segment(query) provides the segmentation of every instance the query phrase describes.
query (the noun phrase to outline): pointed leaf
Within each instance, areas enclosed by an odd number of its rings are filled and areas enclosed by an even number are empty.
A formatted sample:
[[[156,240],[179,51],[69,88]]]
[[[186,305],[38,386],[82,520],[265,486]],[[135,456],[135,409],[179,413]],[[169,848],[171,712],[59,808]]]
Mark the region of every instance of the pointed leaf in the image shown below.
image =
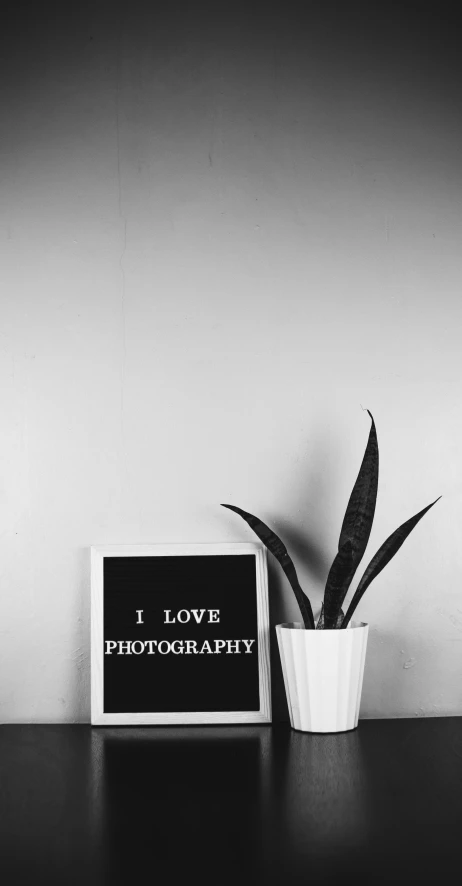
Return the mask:
[[[420,520],[425,514],[441,497],[440,495],[436,500],[427,506],[400,526],[395,532],[390,535],[379,549],[368,565],[359,583],[346,614],[341,628],[346,628],[362,596],[370,584],[394,556],[402,545],[407,537]]]
[[[318,620],[316,624],[316,630],[321,630],[325,628],[324,617],[324,604],[322,603],[320,615]],[[340,610],[335,627],[339,629],[342,625],[344,615],[344,611]]]
[[[324,621],[324,629],[332,629],[336,627],[342,603],[352,575],[354,571],[353,557],[353,553],[351,541],[348,538],[334,559],[328,575],[324,596],[324,605],[323,609]]]
[[[348,502],[340,533],[338,554],[332,565],[327,581],[324,597],[326,604],[326,627],[330,628],[339,627],[341,607],[357,568],[362,558],[370,536],[376,506],[379,464],[378,444],[375,424],[372,414],[367,410],[372,423],[366,448],[357,478]]]
[[[222,506],[235,512],[241,516],[248,524],[272,554],[276,557],[283,569],[291,585],[298,603],[301,612],[305,627],[314,629],[314,619],[311,604],[308,598],[303,591],[299,584],[295,568],[285,546],[278,536],[265,524],[258,518],[247,512],[235,506],[227,504],[222,504]]]
[[[377,495],[379,464],[379,456],[377,436],[373,415],[367,410],[372,422],[368,440],[362,463],[346,509],[339,540],[339,552],[348,539],[352,543],[353,562],[355,569],[362,558],[368,542],[372,526],[375,510]]]

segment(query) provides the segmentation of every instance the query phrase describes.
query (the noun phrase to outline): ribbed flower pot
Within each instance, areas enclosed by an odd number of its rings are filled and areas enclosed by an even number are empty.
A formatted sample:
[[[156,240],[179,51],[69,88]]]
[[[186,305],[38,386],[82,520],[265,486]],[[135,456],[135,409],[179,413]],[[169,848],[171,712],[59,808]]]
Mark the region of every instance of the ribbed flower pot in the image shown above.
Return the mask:
[[[299,623],[289,623],[277,625],[276,630],[291,724],[294,729],[307,732],[341,732],[357,728],[363,679],[368,632],[368,624],[351,622],[346,630],[309,630]]]

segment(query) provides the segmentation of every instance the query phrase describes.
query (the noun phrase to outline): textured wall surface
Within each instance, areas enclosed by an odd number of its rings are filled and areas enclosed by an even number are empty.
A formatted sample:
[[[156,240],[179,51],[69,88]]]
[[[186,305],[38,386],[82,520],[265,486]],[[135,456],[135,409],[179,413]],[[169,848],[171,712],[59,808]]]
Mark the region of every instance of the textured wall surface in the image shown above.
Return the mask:
[[[462,714],[462,463],[461,356],[462,186],[459,35],[451,3],[362,4],[353,2],[261,5],[112,3],[108,2],[22,6],[2,28],[0,176],[1,321],[0,330],[0,721],[75,722],[89,719],[89,546],[93,544],[247,540],[255,537],[239,518],[218,505],[229,501],[257,514],[283,535],[316,608],[336,546],[343,514],[369,433],[368,407],[376,418],[381,458],[378,510],[365,562],[395,527],[439,495],[444,495],[365,595],[357,614],[371,625],[361,714],[364,718]],[[279,570],[270,565],[272,624],[298,617],[297,607]],[[277,653],[273,655],[275,717],[286,715]]]

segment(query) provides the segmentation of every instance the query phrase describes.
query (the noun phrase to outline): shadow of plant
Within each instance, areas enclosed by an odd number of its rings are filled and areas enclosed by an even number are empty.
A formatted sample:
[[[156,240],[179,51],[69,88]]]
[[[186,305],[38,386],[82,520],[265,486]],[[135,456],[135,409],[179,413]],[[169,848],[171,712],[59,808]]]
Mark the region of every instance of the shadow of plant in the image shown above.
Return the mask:
[[[327,558],[318,544],[313,541],[302,531],[283,521],[278,521],[275,525],[296,558],[300,560],[302,565],[305,569],[311,575],[315,582],[324,585],[330,564]]]

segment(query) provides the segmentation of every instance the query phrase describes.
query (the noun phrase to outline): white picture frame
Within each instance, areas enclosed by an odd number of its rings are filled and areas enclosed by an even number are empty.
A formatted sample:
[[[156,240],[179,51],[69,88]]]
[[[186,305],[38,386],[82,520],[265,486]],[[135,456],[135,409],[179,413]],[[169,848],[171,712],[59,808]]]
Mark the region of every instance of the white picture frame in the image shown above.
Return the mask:
[[[108,545],[91,547],[91,724],[97,726],[209,724],[220,724],[271,723],[271,691],[267,562],[265,546],[252,542],[234,543],[183,543],[140,545]],[[207,556],[251,554],[255,556],[256,576],[258,670],[260,710],[149,712],[125,712],[109,713],[104,711],[104,557]]]

